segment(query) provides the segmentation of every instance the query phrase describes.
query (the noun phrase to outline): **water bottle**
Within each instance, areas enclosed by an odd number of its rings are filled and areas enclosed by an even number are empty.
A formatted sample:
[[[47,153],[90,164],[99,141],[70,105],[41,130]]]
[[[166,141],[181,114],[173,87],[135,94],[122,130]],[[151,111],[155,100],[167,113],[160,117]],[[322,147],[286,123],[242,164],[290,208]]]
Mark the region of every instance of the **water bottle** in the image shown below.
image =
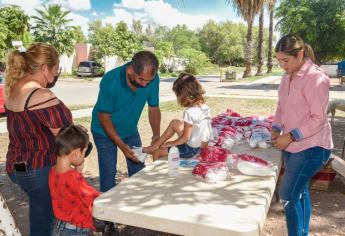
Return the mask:
[[[168,168],[169,176],[178,176],[179,174],[179,161],[180,157],[178,148],[176,146],[172,146],[169,151],[168,156]]]

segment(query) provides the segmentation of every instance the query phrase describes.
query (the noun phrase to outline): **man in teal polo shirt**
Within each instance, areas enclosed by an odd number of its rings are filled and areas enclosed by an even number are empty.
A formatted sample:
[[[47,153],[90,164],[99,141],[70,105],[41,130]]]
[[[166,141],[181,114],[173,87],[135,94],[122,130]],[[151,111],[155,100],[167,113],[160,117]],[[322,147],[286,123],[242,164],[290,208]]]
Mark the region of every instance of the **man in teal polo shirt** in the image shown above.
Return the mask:
[[[131,61],[106,73],[103,77],[100,83],[100,89],[97,101],[94,107],[92,114],[91,130],[98,153],[98,157],[100,180],[100,192],[106,192],[117,184],[115,182],[117,158],[117,147],[125,154],[127,163],[128,175],[131,176],[141,170],[145,166],[134,156],[134,152],[130,149],[134,146],[141,147],[142,145],[137,126],[141,114],[146,103],[148,104],[148,109],[149,121],[153,132],[152,141],[160,137],[160,127],[161,115],[159,107],[159,77],[157,73],[158,69],[158,61],[156,57],[152,52],[146,51],[140,51],[134,55]]]

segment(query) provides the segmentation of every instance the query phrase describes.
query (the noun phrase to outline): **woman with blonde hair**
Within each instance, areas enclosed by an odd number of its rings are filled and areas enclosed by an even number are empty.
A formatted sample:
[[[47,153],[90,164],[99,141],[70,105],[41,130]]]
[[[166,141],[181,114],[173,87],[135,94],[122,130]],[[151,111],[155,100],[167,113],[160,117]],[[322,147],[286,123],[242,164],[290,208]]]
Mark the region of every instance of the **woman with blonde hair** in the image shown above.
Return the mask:
[[[55,95],[49,88],[54,87],[59,75],[59,60],[57,51],[53,46],[43,43],[34,43],[24,52],[14,50],[9,53],[7,60],[5,75],[5,110],[7,118],[7,127],[9,135],[9,142],[8,151],[6,157],[6,170],[10,179],[24,190],[29,197],[30,235],[39,236],[44,236],[51,235],[51,226],[53,219],[53,215],[48,184],[48,176],[50,168],[56,163],[56,156],[54,151],[55,145],[55,136],[61,128],[72,123],[72,116],[70,111]]]

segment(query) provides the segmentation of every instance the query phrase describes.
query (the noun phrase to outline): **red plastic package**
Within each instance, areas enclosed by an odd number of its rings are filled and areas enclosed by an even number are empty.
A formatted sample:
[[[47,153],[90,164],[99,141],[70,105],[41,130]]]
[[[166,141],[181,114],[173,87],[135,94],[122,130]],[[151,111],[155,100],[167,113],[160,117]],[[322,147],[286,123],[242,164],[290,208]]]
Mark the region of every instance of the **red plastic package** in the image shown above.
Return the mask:
[[[207,182],[212,183],[214,183],[218,181],[224,180],[227,178],[228,168],[226,164],[227,163],[222,162],[214,163],[209,163],[201,162],[195,166],[192,172],[193,175],[198,176],[202,178]]]
[[[219,162],[226,162],[227,156],[229,154],[228,150],[222,148],[218,146],[209,146],[205,148],[201,148],[200,155],[200,162],[206,162],[210,163]]]
[[[230,108],[229,109],[228,107],[226,112],[228,116],[235,117],[240,117],[242,116],[238,113],[234,111]]]
[[[271,164],[262,158],[247,154],[232,154],[232,159],[234,163],[235,163],[241,160],[242,161],[250,162],[254,163],[258,165],[268,167],[266,166],[271,166]]]

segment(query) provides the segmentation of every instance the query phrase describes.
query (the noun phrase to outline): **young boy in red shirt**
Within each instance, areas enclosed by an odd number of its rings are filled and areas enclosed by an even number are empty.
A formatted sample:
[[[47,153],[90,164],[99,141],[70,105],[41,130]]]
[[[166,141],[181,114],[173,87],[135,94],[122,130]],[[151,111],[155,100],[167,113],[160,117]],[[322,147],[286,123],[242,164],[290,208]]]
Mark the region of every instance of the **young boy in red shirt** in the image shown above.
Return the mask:
[[[56,165],[51,168],[49,176],[49,185],[53,209],[56,220],[53,227],[53,236],[70,235],[90,235],[95,228],[92,217],[92,213],[93,201],[100,193],[87,183],[86,179],[82,176],[82,170],[84,166],[84,158],[91,150],[87,151],[89,144],[89,137],[84,127],[75,125],[71,125],[61,129],[56,137],[56,149],[57,161]]]

